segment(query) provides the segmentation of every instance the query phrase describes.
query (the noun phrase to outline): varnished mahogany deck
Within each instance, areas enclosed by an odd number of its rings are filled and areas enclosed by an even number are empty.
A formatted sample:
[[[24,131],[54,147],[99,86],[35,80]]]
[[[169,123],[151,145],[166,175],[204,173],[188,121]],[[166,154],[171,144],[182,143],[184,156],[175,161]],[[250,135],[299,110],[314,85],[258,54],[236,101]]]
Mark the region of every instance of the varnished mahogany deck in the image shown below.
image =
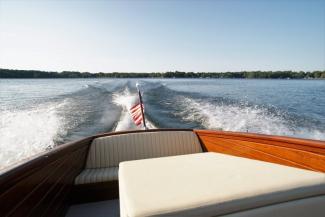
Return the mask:
[[[229,132],[205,130],[193,130],[198,136],[202,145],[204,150],[207,151],[217,152],[231,155],[243,157],[265,161],[300,168],[322,172],[325,172],[325,141],[320,141],[285,137],[279,136],[273,136],[256,134]]]

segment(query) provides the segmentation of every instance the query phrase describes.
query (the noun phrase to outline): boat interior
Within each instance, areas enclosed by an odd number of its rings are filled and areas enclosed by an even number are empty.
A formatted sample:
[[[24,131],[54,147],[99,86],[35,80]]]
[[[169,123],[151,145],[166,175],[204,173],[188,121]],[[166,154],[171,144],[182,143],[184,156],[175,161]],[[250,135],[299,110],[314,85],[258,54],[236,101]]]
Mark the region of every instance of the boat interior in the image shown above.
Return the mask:
[[[325,217],[325,142],[321,141],[246,133],[205,130],[179,129],[154,129],[147,130],[116,132],[100,134],[62,145],[25,161],[10,168],[0,174],[0,216],[52,216],[81,217],[87,216],[102,217],[118,216],[125,217],[154,216],[210,216],[243,217],[254,216],[273,217],[292,216],[305,217],[310,216]]]

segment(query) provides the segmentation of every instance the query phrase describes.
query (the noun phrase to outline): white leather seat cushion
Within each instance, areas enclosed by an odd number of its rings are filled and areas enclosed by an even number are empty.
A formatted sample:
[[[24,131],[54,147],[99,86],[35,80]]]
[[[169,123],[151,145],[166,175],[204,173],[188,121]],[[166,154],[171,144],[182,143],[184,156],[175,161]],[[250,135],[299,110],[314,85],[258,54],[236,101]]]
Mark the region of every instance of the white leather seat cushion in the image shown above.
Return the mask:
[[[86,165],[87,168],[117,167],[120,162],[124,161],[149,158],[196,153],[202,152],[202,149],[196,134],[191,131],[162,131],[158,132],[153,132],[133,133],[109,136],[96,138],[92,143],[89,152]]]
[[[84,184],[97,183],[109,181],[118,180],[118,167],[108,167],[110,168],[105,168],[87,169],[83,170],[75,179],[75,183],[76,185],[80,184]]]
[[[162,131],[158,132],[152,132],[134,133],[100,137],[93,140],[88,155],[86,165],[86,169],[77,176],[75,180],[75,184],[85,184],[108,181],[114,180],[118,180],[117,172],[119,163],[123,161],[176,155],[188,154],[202,152],[202,149],[196,134],[191,131]]]
[[[216,153],[200,153],[196,154],[150,159],[124,162],[120,163],[119,178],[121,216],[135,217],[140,216],[214,216],[232,213],[278,203],[297,200],[303,198],[325,195],[325,174],[259,161]]]

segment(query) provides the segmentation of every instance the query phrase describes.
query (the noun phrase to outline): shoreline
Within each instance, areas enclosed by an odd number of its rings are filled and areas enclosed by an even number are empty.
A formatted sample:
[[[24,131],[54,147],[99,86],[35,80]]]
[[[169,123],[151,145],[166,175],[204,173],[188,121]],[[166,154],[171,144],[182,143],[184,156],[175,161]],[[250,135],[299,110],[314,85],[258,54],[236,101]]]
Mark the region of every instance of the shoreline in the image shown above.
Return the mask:
[[[123,78],[128,79],[137,78],[146,79],[144,78],[158,79],[261,79],[284,80],[325,80],[325,71],[316,71],[310,72],[298,71],[300,72],[292,71],[251,71],[229,72],[183,72],[179,71],[169,72],[117,72],[104,73],[102,72],[94,73],[74,71],[51,72],[47,71],[29,70],[25,70],[3,69],[0,68],[0,79],[88,79],[111,78]]]

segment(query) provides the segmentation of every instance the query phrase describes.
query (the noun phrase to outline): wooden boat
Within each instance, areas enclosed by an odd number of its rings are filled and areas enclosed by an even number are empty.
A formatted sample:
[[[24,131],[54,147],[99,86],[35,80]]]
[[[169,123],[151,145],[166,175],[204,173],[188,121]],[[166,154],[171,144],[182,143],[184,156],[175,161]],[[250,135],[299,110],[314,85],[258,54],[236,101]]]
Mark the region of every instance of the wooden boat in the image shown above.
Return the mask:
[[[312,140],[254,134],[205,130],[171,129],[154,129],[156,130],[116,132],[97,135],[59,146],[10,169],[0,174],[0,216],[130,216],[219,216],[236,217],[259,216],[308,216],[325,217],[325,142]]]

